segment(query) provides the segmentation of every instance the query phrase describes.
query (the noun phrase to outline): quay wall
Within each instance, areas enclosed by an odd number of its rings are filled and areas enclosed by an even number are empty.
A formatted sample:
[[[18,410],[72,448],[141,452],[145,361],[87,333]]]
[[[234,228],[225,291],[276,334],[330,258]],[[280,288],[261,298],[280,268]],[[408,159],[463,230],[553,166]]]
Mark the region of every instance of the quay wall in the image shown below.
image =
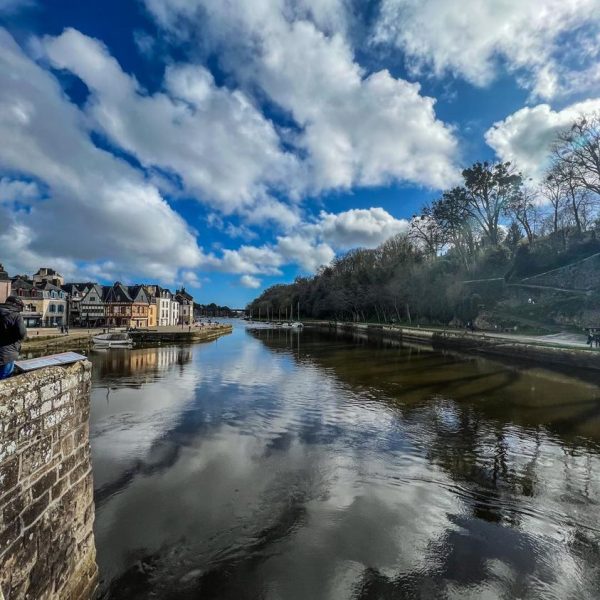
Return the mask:
[[[439,330],[358,323],[326,322],[311,322],[306,324],[308,326],[360,333],[370,336],[378,336],[430,345],[437,349],[452,349],[467,353],[493,355],[543,364],[586,369],[600,370],[600,352],[583,348],[560,346],[554,346],[548,343],[535,343],[508,337],[487,336],[483,333],[473,333],[465,331]]]
[[[191,331],[186,328],[178,331],[163,331],[143,330],[130,332],[131,337],[136,345],[150,345],[176,343],[192,343],[206,341],[212,341],[223,335],[232,333],[232,325],[219,325],[219,326],[191,329]]]
[[[94,510],[89,435],[91,364],[85,360],[67,367],[50,367],[0,381],[0,587],[6,600],[88,600],[94,596],[97,583],[97,572],[93,532]]]

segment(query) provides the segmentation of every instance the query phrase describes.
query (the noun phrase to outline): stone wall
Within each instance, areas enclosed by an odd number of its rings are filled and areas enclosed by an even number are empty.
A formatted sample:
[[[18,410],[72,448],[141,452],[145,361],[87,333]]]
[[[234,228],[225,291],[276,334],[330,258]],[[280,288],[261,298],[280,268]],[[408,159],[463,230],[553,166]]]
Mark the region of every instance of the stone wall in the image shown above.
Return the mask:
[[[600,288],[600,254],[595,254],[578,262],[540,274],[523,279],[522,282],[528,284],[561,288],[561,289],[584,290],[595,290]]]
[[[94,510],[89,438],[91,367],[89,362],[81,362],[67,367],[49,367],[0,382],[0,586],[7,600],[86,599],[94,597],[97,577],[93,531]]]

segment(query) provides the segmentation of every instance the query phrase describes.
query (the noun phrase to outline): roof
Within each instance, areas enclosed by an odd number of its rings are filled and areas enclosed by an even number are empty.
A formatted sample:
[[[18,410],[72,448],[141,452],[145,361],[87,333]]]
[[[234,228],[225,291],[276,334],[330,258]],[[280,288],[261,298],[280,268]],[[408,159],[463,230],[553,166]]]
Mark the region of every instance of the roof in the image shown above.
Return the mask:
[[[61,276],[58,272],[51,268],[41,267],[43,268],[38,269],[37,273],[34,274],[36,275],[49,276],[56,275],[60,277],[62,277]]]
[[[149,298],[147,294],[145,286],[141,285],[136,285],[132,286],[129,286],[128,289],[129,294],[133,301],[134,302],[140,302],[149,303]]]
[[[34,287],[41,290],[48,291],[54,291],[63,292],[62,288],[53,284],[49,282],[46,281],[42,283],[38,283],[34,284]]]
[[[93,282],[88,282],[86,283],[67,283],[61,286],[64,291],[72,295],[75,292],[81,293],[85,293],[88,289],[96,284]]]
[[[88,288],[83,297],[82,300],[84,299],[93,292],[95,293],[98,298],[98,301],[103,302],[106,291],[105,293],[105,287],[106,290],[110,289],[110,286],[102,286],[98,284],[90,284],[92,285]]]
[[[119,282],[117,282],[112,286],[108,286],[108,290],[106,291],[106,295],[103,294],[103,301],[107,303],[132,303],[133,301],[126,287]]]
[[[30,282],[23,279],[19,277],[17,277],[12,280],[12,287],[14,290],[23,289],[27,290],[31,290],[35,289],[35,286]]]
[[[177,290],[176,293],[176,295],[178,295],[186,299],[187,300],[192,301],[194,297],[187,292],[186,292],[184,287],[182,287],[181,290]]]

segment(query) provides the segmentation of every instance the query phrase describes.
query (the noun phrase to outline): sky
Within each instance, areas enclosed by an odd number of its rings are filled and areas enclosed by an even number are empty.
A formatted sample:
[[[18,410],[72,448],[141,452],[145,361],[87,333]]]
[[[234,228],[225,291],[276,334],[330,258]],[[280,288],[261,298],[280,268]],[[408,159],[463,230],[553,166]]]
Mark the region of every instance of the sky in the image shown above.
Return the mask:
[[[581,114],[600,111],[600,0],[251,0],[0,0],[0,261],[11,274],[35,272],[41,265],[56,268],[70,281],[157,283],[190,290],[197,301],[241,307],[270,285],[310,274],[352,247],[374,247],[408,227],[408,221],[424,204],[460,181],[460,170],[477,160],[509,160],[533,180],[544,170],[552,137]]]

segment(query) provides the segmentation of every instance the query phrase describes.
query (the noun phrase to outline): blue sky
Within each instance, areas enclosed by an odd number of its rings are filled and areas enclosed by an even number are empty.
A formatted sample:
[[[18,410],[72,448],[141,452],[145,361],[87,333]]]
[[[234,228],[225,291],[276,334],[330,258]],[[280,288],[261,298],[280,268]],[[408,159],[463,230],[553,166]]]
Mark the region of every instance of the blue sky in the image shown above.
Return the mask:
[[[600,0],[464,0],[459,3],[442,0],[252,0],[107,0],[103,2],[0,0],[0,259],[11,273],[31,272],[43,265],[58,268],[71,280],[158,282],[170,286],[185,285],[201,301],[242,306],[269,285],[311,272],[352,246],[374,246],[407,228],[411,216],[427,201],[458,181],[460,168],[480,159],[511,160],[534,180],[543,169],[552,135],[582,113],[600,111]]]

